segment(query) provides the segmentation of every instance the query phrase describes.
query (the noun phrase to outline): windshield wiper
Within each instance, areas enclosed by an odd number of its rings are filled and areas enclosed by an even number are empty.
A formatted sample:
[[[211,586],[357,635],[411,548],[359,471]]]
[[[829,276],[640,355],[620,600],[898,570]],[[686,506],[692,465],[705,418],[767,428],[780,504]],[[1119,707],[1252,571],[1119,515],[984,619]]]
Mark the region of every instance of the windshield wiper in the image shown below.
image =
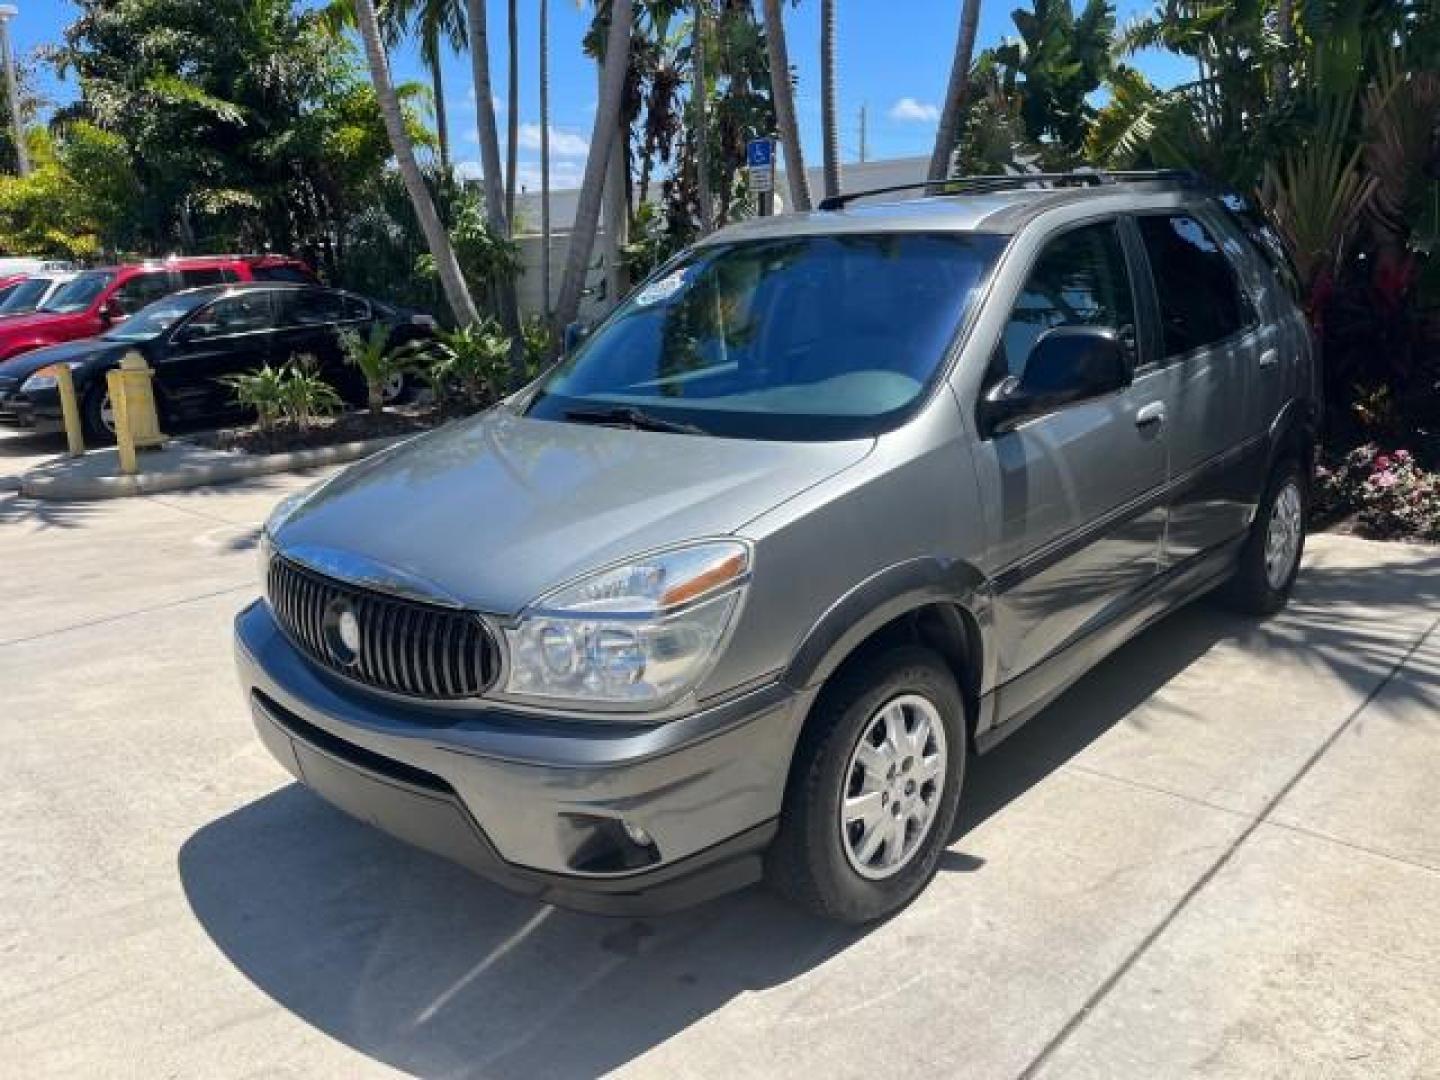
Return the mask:
[[[570,409],[565,412],[566,419],[587,423],[628,427],[638,430],[669,433],[700,435],[706,434],[705,430],[693,425],[669,421],[632,406],[617,406],[608,408],[580,409]]]

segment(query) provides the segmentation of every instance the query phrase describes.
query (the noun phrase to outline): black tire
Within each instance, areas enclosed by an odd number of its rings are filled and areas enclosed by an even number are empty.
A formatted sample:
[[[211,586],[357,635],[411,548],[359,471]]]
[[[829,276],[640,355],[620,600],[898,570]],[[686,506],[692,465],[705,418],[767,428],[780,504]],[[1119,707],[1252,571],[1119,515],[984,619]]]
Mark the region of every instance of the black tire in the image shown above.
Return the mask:
[[[1228,607],[1245,614],[1263,616],[1278,612],[1287,602],[1302,560],[1305,540],[1305,523],[1308,513],[1308,486],[1298,458],[1286,457],[1274,467],[1234,573],[1221,590],[1220,597]],[[1299,502],[1299,529],[1291,565],[1282,579],[1272,581],[1267,562],[1267,543],[1272,521],[1277,516],[1277,508],[1288,489],[1292,489]]]
[[[103,377],[93,384],[83,395],[80,408],[82,429],[86,442],[92,445],[108,445],[115,442],[115,434],[104,422],[102,415],[103,406],[108,392]]]
[[[408,372],[399,372],[400,386],[398,392],[383,402],[387,406],[403,404],[414,398],[416,378]]]
[[[766,877],[773,888],[797,904],[823,917],[855,925],[887,917],[911,902],[932,879],[952,831],[964,779],[969,742],[963,700],[952,674],[940,656],[921,646],[903,646],[879,653],[844,668],[820,694],[800,739],[785,796],[779,832],[766,855]],[[938,710],[945,736],[946,756],[938,807],[912,857],[890,877],[876,880],[862,876],[851,863],[840,830],[841,802],[848,784],[851,755],[883,706],[906,694],[922,696]]]

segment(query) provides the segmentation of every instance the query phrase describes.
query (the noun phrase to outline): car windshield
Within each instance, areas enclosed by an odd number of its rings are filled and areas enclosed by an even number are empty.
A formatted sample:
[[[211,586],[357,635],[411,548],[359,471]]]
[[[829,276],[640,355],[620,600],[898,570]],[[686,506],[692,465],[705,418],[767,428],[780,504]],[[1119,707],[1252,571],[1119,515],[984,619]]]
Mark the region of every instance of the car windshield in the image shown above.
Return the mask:
[[[23,280],[0,301],[0,315],[27,312],[34,310],[39,300],[43,298],[54,279],[48,278],[34,277]]]
[[[816,440],[862,437],[883,430],[919,398],[940,364],[1005,242],[1001,236],[962,233],[895,233],[792,237],[701,248],[639,289],[599,330],[541,382],[526,411],[534,417],[750,438]]]
[[[75,313],[86,310],[114,279],[114,273],[101,271],[90,271],[79,275],[36,310],[48,313]]]
[[[158,336],[212,298],[214,292],[193,292],[169,295],[148,305],[122,323],[101,336],[106,340],[135,342],[149,340]]]

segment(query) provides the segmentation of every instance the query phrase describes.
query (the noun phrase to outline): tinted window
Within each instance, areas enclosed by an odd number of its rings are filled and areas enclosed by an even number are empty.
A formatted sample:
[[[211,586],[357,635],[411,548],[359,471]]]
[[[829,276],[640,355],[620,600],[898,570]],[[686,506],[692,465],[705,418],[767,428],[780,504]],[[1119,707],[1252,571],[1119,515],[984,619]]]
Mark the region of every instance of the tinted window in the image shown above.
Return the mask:
[[[575,419],[571,414],[628,408],[716,435],[799,440],[857,437],[880,429],[919,397],[938,367],[1005,240],[984,234],[907,234],[798,237],[703,247],[636,292],[609,320],[541,384],[529,413],[548,419]]]
[[[111,303],[120,313],[129,314],[136,312],[150,303],[175,291],[177,284],[171,274],[167,270],[141,273],[129,278],[119,285],[111,299]]]
[[[187,325],[187,331],[201,337],[230,336],[264,330],[273,326],[273,314],[268,294],[264,292],[243,293],[218,300],[208,308],[198,313]]]
[[[1233,267],[1210,231],[1196,219],[1187,215],[1143,216],[1137,219],[1155,282],[1162,328],[1164,356],[1172,357],[1221,340],[1238,332],[1245,325],[1244,306]]]
[[[1094,326],[1114,329],[1130,340],[1135,332],[1133,295],[1123,251],[1114,223],[1077,228],[1054,239],[1041,255],[1013,309],[994,361],[997,375],[1019,375],[1037,339],[1048,330],[1061,326]]]
[[[265,281],[308,284],[313,283],[313,278],[309,274],[297,267],[288,265],[252,266],[252,277],[258,281]]]
[[[128,319],[118,324],[102,336],[105,340],[128,341],[142,341],[157,337],[185,316],[211,299],[213,292],[172,294],[149,305]]]
[[[328,325],[340,321],[344,316],[344,307],[342,298],[339,294],[316,289],[282,293],[282,324],[289,326],[307,326]]]
[[[0,314],[8,314],[32,311],[43,298],[54,280],[52,278],[25,278],[0,301]]]
[[[181,271],[182,288],[191,288],[223,283],[228,280],[227,276],[220,267],[200,268],[185,269]]]
[[[79,275],[72,281],[49,298],[38,310],[45,312],[74,313],[86,310],[110,284],[115,276],[112,272],[100,271],[91,271]]]

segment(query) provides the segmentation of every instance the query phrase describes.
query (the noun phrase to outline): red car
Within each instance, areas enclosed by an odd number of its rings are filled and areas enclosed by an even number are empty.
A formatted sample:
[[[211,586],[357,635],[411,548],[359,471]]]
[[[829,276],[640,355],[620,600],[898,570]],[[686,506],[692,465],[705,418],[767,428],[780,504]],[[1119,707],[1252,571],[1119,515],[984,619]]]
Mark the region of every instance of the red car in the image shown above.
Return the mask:
[[[180,257],[84,271],[44,302],[34,313],[0,321],[0,362],[41,347],[97,336],[135,311],[170,293],[189,288],[238,281],[275,281],[317,284],[317,278],[306,264],[294,258],[268,255]]]

